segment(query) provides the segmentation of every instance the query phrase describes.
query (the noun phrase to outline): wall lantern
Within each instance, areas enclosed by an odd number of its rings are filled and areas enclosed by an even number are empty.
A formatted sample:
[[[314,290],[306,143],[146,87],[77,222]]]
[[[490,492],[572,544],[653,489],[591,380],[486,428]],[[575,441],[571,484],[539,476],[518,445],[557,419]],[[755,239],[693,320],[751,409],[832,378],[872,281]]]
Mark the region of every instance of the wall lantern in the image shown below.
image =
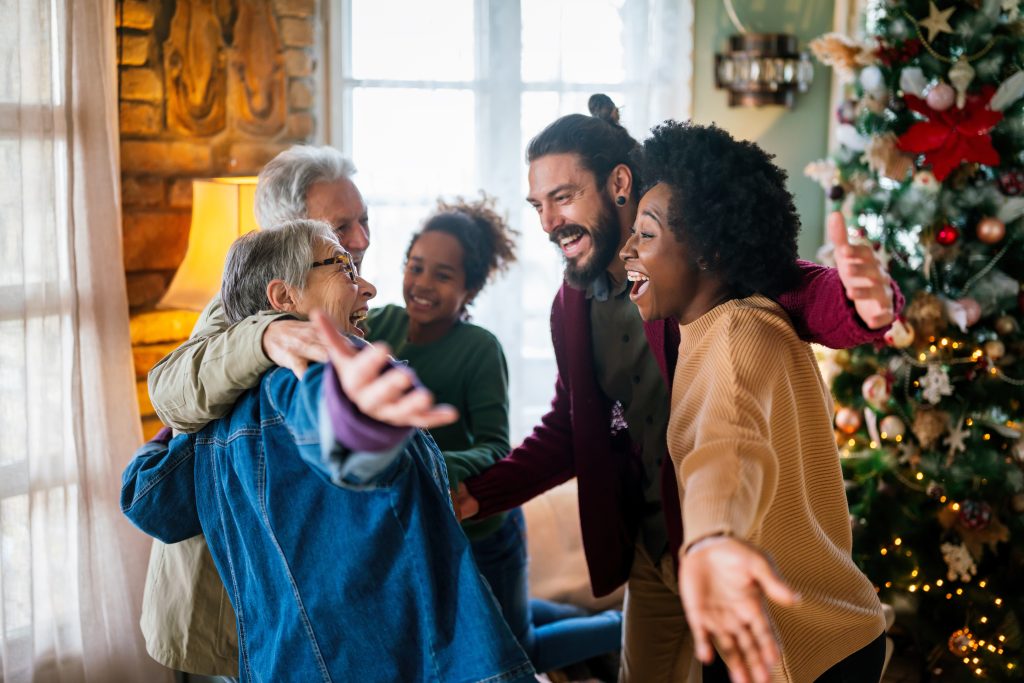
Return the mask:
[[[729,90],[729,107],[777,105],[793,108],[795,101],[795,93],[807,91],[813,79],[813,66],[809,54],[799,51],[797,37],[787,34],[751,33],[739,22],[730,0],[723,0],[728,16],[740,34],[730,36],[728,49],[725,54],[715,54],[715,80],[717,88]]]

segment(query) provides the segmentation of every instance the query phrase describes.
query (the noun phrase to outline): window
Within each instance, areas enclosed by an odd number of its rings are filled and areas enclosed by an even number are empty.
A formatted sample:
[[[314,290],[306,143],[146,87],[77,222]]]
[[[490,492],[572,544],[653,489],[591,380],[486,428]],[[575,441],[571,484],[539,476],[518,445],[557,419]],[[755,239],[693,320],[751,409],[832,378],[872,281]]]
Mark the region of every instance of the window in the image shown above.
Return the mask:
[[[57,49],[60,17],[48,3],[22,3],[13,10],[22,23],[9,21],[0,32],[0,151],[0,167],[5,171],[0,193],[0,337],[0,423],[4,437],[0,442],[0,644],[0,678],[20,671],[31,662],[33,629],[49,630],[67,623],[74,587],[65,577],[54,583],[53,609],[43,614],[34,603],[35,572],[33,553],[67,559],[72,542],[66,531],[75,524],[77,486],[62,467],[47,464],[60,461],[66,450],[66,434],[60,421],[68,402],[62,395],[62,329],[67,323],[69,305],[65,295],[69,274],[62,228],[67,212],[66,153],[62,127],[65,114],[60,70],[64,54]],[[74,576],[73,564],[67,562],[70,577]]]
[[[511,373],[511,430],[514,445],[530,432],[550,405],[556,373],[548,322],[551,302],[563,276],[560,257],[539,226],[535,211],[524,202],[527,187],[524,151],[530,138],[561,114],[585,112],[588,97],[602,91],[622,106],[623,122],[638,139],[652,124],[669,117],[688,118],[690,106],[692,7],[690,0],[437,0],[426,4],[402,0],[342,0],[329,21],[327,83],[329,90],[328,142],[350,154],[360,171],[356,179],[370,208],[372,242],[363,271],[379,289],[377,304],[401,303],[402,258],[410,236],[431,211],[437,196],[474,196],[482,189],[495,196],[520,234],[517,266],[481,294],[472,312],[474,321],[495,333],[504,345]]]

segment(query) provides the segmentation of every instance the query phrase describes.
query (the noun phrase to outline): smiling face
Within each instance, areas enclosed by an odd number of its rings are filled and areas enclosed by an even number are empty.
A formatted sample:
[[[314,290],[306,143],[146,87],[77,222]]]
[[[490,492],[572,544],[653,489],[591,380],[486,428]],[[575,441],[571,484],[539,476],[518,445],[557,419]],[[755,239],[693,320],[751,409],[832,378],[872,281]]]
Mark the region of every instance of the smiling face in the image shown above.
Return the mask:
[[[622,235],[614,204],[606,189],[598,186],[594,174],[582,166],[576,154],[550,154],[530,161],[529,176],[530,191],[527,200],[538,212],[542,227],[552,241],[560,248],[565,264],[565,276],[570,285],[580,289],[587,287],[602,272],[615,265],[615,258]]]
[[[432,330],[431,338],[439,337],[460,319],[463,311],[474,293],[467,290],[463,258],[463,249],[458,239],[447,233],[436,230],[430,230],[420,234],[410,248],[403,278],[403,294],[411,325],[419,328]]]
[[[326,222],[330,225],[342,246],[351,254],[357,270],[361,265],[365,252],[369,245],[368,209],[358,189],[350,179],[342,178],[333,182],[323,181],[312,183],[306,195],[307,214],[309,218]]]
[[[366,280],[358,276],[349,253],[332,245],[320,243],[314,250],[314,262],[323,265],[313,265],[308,272],[305,287],[291,292],[294,307],[291,311],[307,318],[312,311],[319,308],[325,313],[342,333],[364,336],[358,325],[366,317],[368,301],[376,295],[376,289]],[[322,262],[335,259],[337,262],[323,264]]]
[[[630,238],[620,252],[620,257],[625,264],[628,279],[633,283],[630,296],[645,321],[667,318],[674,318],[683,323],[691,322],[709,309],[705,307],[710,296],[718,290],[717,282],[711,274],[698,266],[696,258],[670,227],[668,222],[672,195],[668,185],[660,183],[649,190],[640,200],[637,218]]]

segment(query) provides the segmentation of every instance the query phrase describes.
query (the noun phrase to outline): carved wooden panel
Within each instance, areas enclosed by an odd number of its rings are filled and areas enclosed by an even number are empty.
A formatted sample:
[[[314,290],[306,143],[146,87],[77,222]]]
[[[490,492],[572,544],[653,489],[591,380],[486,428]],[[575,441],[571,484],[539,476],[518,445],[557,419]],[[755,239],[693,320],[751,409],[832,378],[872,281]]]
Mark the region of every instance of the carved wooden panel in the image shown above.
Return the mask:
[[[197,136],[209,136],[225,129],[226,57],[222,26],[214,5],[215,0],[179,0],[171,23],[169,35],[164,44],[164,69],[168,128],[177,132]]]
[[[229,89],[232,119],[239,129],[251,135],[266,136],[276,134],[284,127],[286,116],[286,80],[282,42],[270,0],[239,0],[237,17],[234,28],[234,44],[230,50]]]

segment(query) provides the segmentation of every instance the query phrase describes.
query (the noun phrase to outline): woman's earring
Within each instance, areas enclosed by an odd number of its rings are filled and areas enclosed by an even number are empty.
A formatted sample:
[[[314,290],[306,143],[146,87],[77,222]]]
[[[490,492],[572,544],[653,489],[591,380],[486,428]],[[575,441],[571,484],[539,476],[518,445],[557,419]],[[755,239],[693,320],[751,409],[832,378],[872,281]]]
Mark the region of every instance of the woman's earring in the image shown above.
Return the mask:
[[[623,206],[626,204],[626,200],[625,196],[619,195],[616,199],[616,204],[619,206]]]

